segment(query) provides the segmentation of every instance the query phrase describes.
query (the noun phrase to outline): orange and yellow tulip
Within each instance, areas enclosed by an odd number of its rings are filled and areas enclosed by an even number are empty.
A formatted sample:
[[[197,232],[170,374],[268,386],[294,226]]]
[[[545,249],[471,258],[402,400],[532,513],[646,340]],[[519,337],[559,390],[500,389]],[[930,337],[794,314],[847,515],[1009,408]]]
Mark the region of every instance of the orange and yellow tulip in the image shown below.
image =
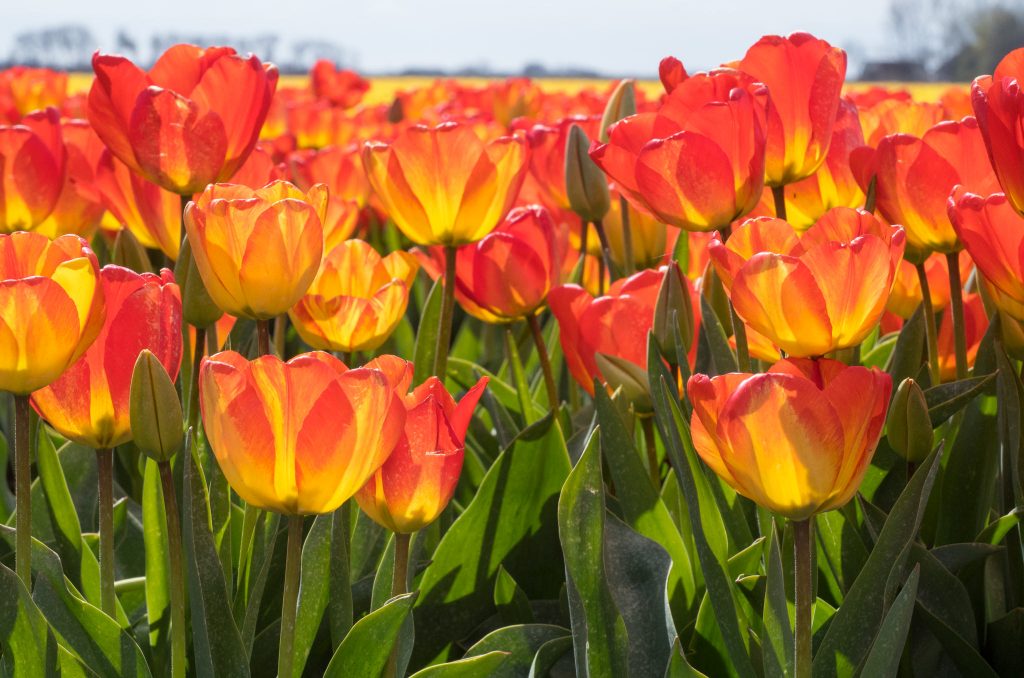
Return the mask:
[[[699,373],[690,378],[687,388],[693,407],[691,429],[694,446],[701,458],[726,483],[761,506],[793,520],[804,520],[815,514],[844,506],[856,493],[874,453],[884,425],[892,386],[890,376],[876,368],[849,367],[837,361],[787,358],[778,362],[765,374],[732,373],[712,378]]]
[[[369,180],[387,213],[406,236],[419,245],[457,246],[477,241],[492,231],[508,213],[524,180],[528,165],[528,145],[522,136],[506,136],[484,143],[469,126],[457,123],[445,123],[434,127],[416,126],[405,129],[392,143],[372,142],[364,147],[363,160]]]
[[[382,258],[369,244],[361,240],[349,240],[333,248],[325,257],[316,276],[305,295],[290,309],[289,314],[299,334],[306,343],[317,349],[347,352],[376,349],[389,337],[404,316],[408,303],[410,289],[419,267],[413,255],[403,251],[395,251]]]
[[[322,59],[316,62],[310,71],[310,86],[315,97],[328,102],[333,106],[341,108],[351,108],[360,102],[370,87],[370,82],[354,71],[346,69],[338,69],[330,60]]]
[[[68,73],[47,68],[37,68],[19,65],[0,71],[0,124],[7,122],[12,124],[31,112],[51,107],[60,109],[67,97]]]
[[[886,307],[888,311],[905,320],[911,317],[923,300],[919,276],[914,264],[905,260],[900,263],[892,290]],[[951,300],[948,264],[945,256],[935,252],[924,261],[925,272],[929,283],[929,292],[933,310],[937,312],[947,307]],[[966,280],[969,276],[973,265],[968,254],[963,250],[959,257],[960,275],[962,280]]]
[[[236,316],[265,320],[287,312],[305,293],[317,274],[323,253],[323,223],[327,201],[327,188],[316,184],[305,194],[286,181],[276,181],[258,189],[232,184],[212,184],[196,200],[188,204],[184,214],[185,226],[200,275],[211,298],[224,311]]]
[[[1017,211],[1024,215],[1024,139],[1019,132],[1024,121],[1024,94],[1021,90],[1021,82],[1024,78],[1024,47],[1008,53],[996,67],[992,75],[978,77],[972,85],[971,94],[972,103],[991,163],[1003,192]],[[972,190],[984,194],[979,187],[970,186]]]
[[[904,249],[905,237],[900,227],[884,225],[868,212],[841,207],[832,209],[801,237],[787,222],[768,217],[750,219],[737,229],[724,245],[716,235],[709,245],[711,259],[728,292],[738,316],[790,356],[820,356],[838,349],[856,346],[869,334],[883,314]]]
[[[278,72],[275,66],[262,63],[256,56],[243,57],[226,47],[199,48],[193,45],[175,45],[162,54],[147,73],[124,57],[95,53],[92,63],[96,77],[89,92],[88,113],[90,123],[114,155],[134,171],[167,190],[183,195],[198,193],[208,184],[229,179],[244,162],[257,140],[277,84]]]
[[[75,234],[90,238],[103,219],[106,210],[96,185],[96,173],[98,161],[105,149],[102,143],[84,120],[70,120],[62,123],[62,134],[66,150],[66,170],[64,183],[57,202],[49,216],[33,229],[52,239],[65,234]]]
[[[5,292],[0,297],[0,389],[18,395],[27,395],[53,382],[88,349],[102,328],[105,315],[97,258],[84,239],[73,235],[62,236],[52,241],[40,233],[17,232],[0,236],[0,284]]]
[[[106,319],[99,334],[82,356],[55,381],[32,394],[32,402],[41,417],[66,438],[95,449],[108,449],[127,442],[132,438],[129,417],[129,393],[135,360],[144,348],[150,350],[166,369],[172,380],[176,378],[182,357],[181,304],[180,294],[170,271],[164,268],[159,276],[151,273],[140,274],[123,267],[108,265],[99,272],[106,309]]]
[[[330,513],[356,493],[386,460],[402,435],[406,417],[405,407],[381,370],[362,368],[349,370],[341,361],[324,352],[304,353],[286,362],[268,354],[250,362],[237,353],[226,350],[203,360],[199,375],[200,402],[207,439],[228,482],[243,500],[257,507],[289,515]]]
[[[31,230],[43,222],[56,206],[65,182],[66,164],[66,151],[62,138],[59,114],[54,107],[28,114],[12,125],[0,125],[0,232],[8,233],[21,230]]]
[[[412,364],[393,356],[381,356],[366,365],[389,374],[394,391],[403,399],[407,411],[404,431],[391,455],[366,484],[356,493],[355,498],[361,509],[378,524],[396,533],[413,533],[434,522],[449,503],[455,491],[463,464],[465,439],[474,409],[488,381],[488,377],[482,377],[457,403],[438,378],[432,377],[409,393],[412,376]]]
[[[181,198],[174,193],[166,190],[134,173],[107,150],[100,158],[96,171],[96,185],[104,204],[118,224],[132,233],[144,247],[159,249],[172,260],[178,260],[181,236]]]

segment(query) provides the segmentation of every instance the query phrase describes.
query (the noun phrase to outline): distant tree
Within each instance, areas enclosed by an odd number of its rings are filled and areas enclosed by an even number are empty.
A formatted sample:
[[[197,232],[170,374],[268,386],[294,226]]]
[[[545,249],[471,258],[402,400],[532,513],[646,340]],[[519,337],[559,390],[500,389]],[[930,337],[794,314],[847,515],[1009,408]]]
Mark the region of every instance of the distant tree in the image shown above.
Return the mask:
[[[967,23],[970,27],[970,32],[965,41],[954,54],[939,66],[936,73],[937,77],[944,80],[963,81],[972,79],[981,73],[991,73],[1003,56],[1014,49],[1024,46],[1024,13],[1021,9],[1013,10],[1002,7],[995,7],[974,14]]]

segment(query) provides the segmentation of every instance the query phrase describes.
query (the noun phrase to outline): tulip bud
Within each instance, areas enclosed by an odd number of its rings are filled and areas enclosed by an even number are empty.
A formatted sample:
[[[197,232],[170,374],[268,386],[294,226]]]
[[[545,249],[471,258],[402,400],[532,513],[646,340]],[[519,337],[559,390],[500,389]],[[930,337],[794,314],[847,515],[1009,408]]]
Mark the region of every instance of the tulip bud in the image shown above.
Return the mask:
[[[168,462],[181,446],[183,435],[182,423],[183,419],[182,408],[173,382],[158,358],[148,350],[142,350],[135,364],[130,385],[130,425],[135,444],[146,455],[158,462]]]
[[[623,79],[618,85],[613,92],[607,103],[603,113],[600,125],[600,133],[599,138],[602,143],[607,143],[609,139],[608,129],[612,124],[637,112],[636,106],[635,81],[630,79]]]
[[[700,288],[709,305],[714,311],[717,318],[725,331],[729,334],[733,332],[731,312],[729,305],[729,300],[721,280],[713,266],[708,266],[705,271]]]
[[[665,272],[658,294],[653,321],[653,332],[663,356],[672,364],[676,362],[675,333],[677,327],[685,352],[689,352],[692,344],[694,328],[693,308],[690,294],[684,287],[678,265],[674,260]]]
[[[887,421],[887,435],[891,448],[908,461],[916,463],[925,459],[932,450],[934,435],[926,401],[922,388],[911,378],[907,378],[898,387],[889,409]]]
[[[223,314],[222,310],[213,302],[205,287],[196,265],[187,236],[183,241],[175,268],[175,279],[179,286],[181,294],[183,319],[188,323],[198,328],[206,328],[215,323]]]
[[[598,367],[608,386],[614,391],[621,389],[622,395],[633,407],[636,414],[647,414],[653,411],[653,407],[648,378],[646,372],[638,366],[628,360],[612,355],[600,353],[595,353],[595,359]]]
[[[583,219],[590,222],[602,220],[610,209],[610,195],[605,175],[589,156],[590,140],[579,125],[573,124],[568,135],[565,159],[566,185],[567,196],[572,210]]]
[[[1000,334],[1004,347],[1009,356],[1016,360],[1024,359],[1024,325],[1020,322],[1002,310],[998,311]]]
[[[152,272],[153,268],[146,250],[132,232],[127,229],[121,229],[115,239],[111,255],[111,263],[127,268],[139,273]]]

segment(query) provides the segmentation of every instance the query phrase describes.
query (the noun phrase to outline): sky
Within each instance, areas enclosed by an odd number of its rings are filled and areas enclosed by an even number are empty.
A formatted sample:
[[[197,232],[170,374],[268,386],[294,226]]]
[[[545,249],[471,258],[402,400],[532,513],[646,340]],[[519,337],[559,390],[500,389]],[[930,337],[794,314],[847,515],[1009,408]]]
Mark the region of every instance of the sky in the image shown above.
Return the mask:
[[[283,42],[308,39],[331,41],[347,51],[360,69],[378,74],[413,67],[456,68],[483,64],[495,70],[518,70],[528,63],[541,63],[549,67],[580,66],[611,74],[654,76],[661,57],[671,54],[681,58],[689,70],[701,70],[742,56],[744,49],[762,35],[806,30],[850,51],[851,75],[865,55],[876,58],[891,56],[892,35],[886,30],[890,0],[829,1],[785,0],[523,0],[496,2],[492,0],[315,0],[267,1],[180,0],[156,2],[133,0],[51,0],[16,4],[18,10],[5,12],[0,32],[0,56],[8,53],[18,33],[61,24],[83,24],[95,34],[101,49],[113,51],[118,28],[144,39],[155,32],[170,31],[210,35],[249,36],[276,33]]]

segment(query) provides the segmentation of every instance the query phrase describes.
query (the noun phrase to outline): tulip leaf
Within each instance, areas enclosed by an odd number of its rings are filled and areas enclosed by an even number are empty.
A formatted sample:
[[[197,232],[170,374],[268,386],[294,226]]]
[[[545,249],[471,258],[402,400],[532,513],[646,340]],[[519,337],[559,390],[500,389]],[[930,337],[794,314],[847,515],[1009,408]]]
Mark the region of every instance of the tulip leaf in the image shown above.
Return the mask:
[[[996,373],[983,376],[973,377],[958,381],[950,382],[931,387],[924,392],[929,414],[933,428],[937,427],[962,409],[995,379]]]
[[[894,348],[890,357],[887,370],[891,377],[894,387],[909,377],[916,377],[925,359],[925,321],[923,313],[923,307],[919,307],[904,324],[899,334]]]
[[[351,502],[346,502],[332,514],[332,522],[330,568],[330,590],[328,600],[328,613],[332,642],[332,647],[336,649],[353,625],[353,609],[351,579],[350,546],[350,526]]]
[[[435,659],[445,660],[452,643],[463,638],[494,612],[493,591],[499,565],[504,565],[531,599],[556,598],[564,575],[556,525],[556,500],[570,468],[566,444],[554,419],[549,415],[521,433],[491,466],[471,503],[442,537],[420,581],[421,595],[416,607],[416,642],[412,665],[421,666]]]
[[[882,622],[885,611],[884,588],[878,583],[885,581],[894,567],[901,567],[901,559],[905,557],[907,545],[916,538],[930,493],[939,469],[941,447],[924,461],[907,484],[882,527],[871,553],[835,615],[815,655],[813,670],[816,676],[835,676],[846,675],[859,665],[869,650],[874,637],[873,631]]]
[[[0,565],[0,637],[3,643],[3,673],[14,678],[34,678],[38,676],[60,675],[53,663],[51,655],[56,642],[49,633],[46,620],[36,606],[24,584],[15,573],[4,565]]]
[[[955,574],[966,567],[1001,551],[1003,547],[980,542],[978,543],[965,543],[944,545],[931,549],[931,553],[942,565],[946,569]]]
[[[145,552],[145,587],[149,642],[155,665],[162,667],[169,661],[169,634],[171,618],[170,600],[169,549],[165,508],[159,468],[156,461],[147,458],[144,469],[142,510]]]
[[[250,583],[247,600],[238,595],[235,602],[235,616],[243,618],[240,634],[243,649],[247,657],[251,655],[261,608],[262,599],[266,590],[266,586],[274,561],[273,555],[278,546],[279,541],[283,541],[284,530],[279,530],[280,514],[261,510],[262,520],[257,531],[253,551],[252,569],[257,573]]]
[[[997,415],[1003,460],[1001,477],[1003,493],[1007,496],[1012,496],[1016,506],[1024,506],[1024,478],[1021,473],[1022,443],[1024,443],[1024,422],[1022,418],[1024,414],[1024,389],[1013,365],[1000,344],[995,351],[996,363],[998,367],[997,394],[999,405]]]
[[[317,515],[305,539],[302,549],[300,588],[298,596],[295,626],[293,670],[295,676],[301,676],[328,604],[329,584],[331,577],[331,539],[333,518],[331,514]]]
[[[683,653],[678,636],[674,642],[672,650],[672,655],[670,663],[665,673],[665,678],[708,678],[705,674],[698,671],[691,666]]]
[[[943,620],[936,616],[925,606],[918,602],[916,609],[928,629],[940,643],[944,652],[951,658],[962,675],[974,678],[997,678],[998,675],[973,646],[953,629]]]
[[[509,366],[525,423],[529,425],[535,421],[533,401],[515,336],[510,325],[506,325],[505,333],[506,362]]]
[[[1017,507],[1012,510],[1006,515],[999,518],[991,523],[982,530],[974,541],[981,544],[986,544],[995,545],[1000,544],[1009,532],[1014,527],[1019,524],[1024,516],[1024,507]]]
[[[186,564],[186,576],[191,612],[190,616],[197,673],[221,676],[248,676],[248,657],[233,617],[221,562],[213,532],[206,488],[192,455],[194,437],[189,433],[182,453],[184,497],[183,502],[183,545]]]
[[[594,431],[580,459],[570,473],[562,489],[558,504],[559,533],[566,567],[570,617],[572,622],[577,676],[600,676],[627,675],[629,643],[625,623],[615,604],[606,572],[604,540],[605,517],[604,484],[602,476],[599,431]]]
[[[503,567],[499,565],[494,592],[494,604],[502,621],[507,625],[533,623],[533,614],[527,597],[515,580]]]
[[[489,678],[515,678],[528,673],[536,655],[544,646],[552,641],[570,638],[568,631],[560,626],[541,624],[525,624],[501,628],[491,632],[466,651],[466,658],[482,656],[495,652],[507,653],[505,660],[491,673],[487,674]]]
[[[432,373],[436,351],[439,319],[441,314],[443,297],[443,278],[439,277],[432,286],[425,302],[418,326],[413,356],[414,370],[413,385],[422,384]]]
[[[573,640],[571,636],[564,636],[547,641],[537,649],[530,667],[529,678],[541,678],[549,675],[555,665],[562,661],[563,657],[573,649]]]
[[[892,333],[882,338],[869,350],[862,354],[861,361],[861,365],[884,370],[894,352],[899,334]]]
[[[785,588],[785,573],[782,562],[778,533],[773,520],[771,527],[771,536],[767,564],[767,582],[762,614],[763,618],[764,636],[762,640],[762,654],[765,678],[770,678],[790,676],[794,674],[794,643]]]
[[[849,513],[844,509],[819,513],[815,518],[816,538],[822,557],[821,563],[826,566],[839,590],[835,593],[840,601],[845,596],[868,556],[868,547],[856,521],[850,519]]]
[[[998,673],[1005,676],[1024,675],[1024,655],[1021,651],[1020,639],[1024,637],[1024,607],[1017,607],[1006,614],[988,623],[986,635],[986,657]]]
[[[485,393],[491,393],[507,411],[523,415],[520,397],[517,389],[492,372],[477,364],[458,357],[449,357],[448,372],[450,379],[462,389],[469,389],[484,375],[489,379]],[[532,418],[537,419],[548,412],[530,398],[529,402],[533,410]]]
[[[700,297],[701,311],[701,333],[705,338],[711,362],[710,376],[718,375],[738,371],[736,357],[730,344],[726,332],[707,298],[702,293]]]
[[[509,652],[493,651],[485,654],[427,667],[413,674],[410,678],[483,678],[494,674],[509,656]]]
[[[394,597],[378,609],[371,612],[355,623],[335,652],[323,675],[327,678],[345,678],[351,676],[378,676],[383,672],[403,624],[411,611],[416,594],[410,593]]]
[[[916,567],[912,572],[884,618],[862,668],[861,675],[883,678],[895,677],[910,628],[910,624],[914,609],[914,602],[917,594],[920,571]]]

